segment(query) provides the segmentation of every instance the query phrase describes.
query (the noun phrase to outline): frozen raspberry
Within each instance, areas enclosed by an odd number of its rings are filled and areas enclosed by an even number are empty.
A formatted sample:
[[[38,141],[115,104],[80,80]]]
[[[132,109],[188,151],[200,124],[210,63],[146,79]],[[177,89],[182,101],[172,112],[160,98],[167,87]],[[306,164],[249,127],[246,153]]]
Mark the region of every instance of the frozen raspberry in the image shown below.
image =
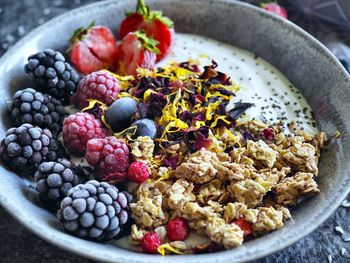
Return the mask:
[[[111,74],[107,71],[101,70],[100,71],[94,72],[84,77],[79,84],[77,91],[71,98],[72,103],[81,109],[89,105],[87,99],[94,99],[100,101],[104,103],[108,106],[111,105],[116,98],[120,91],[120,87],[116,78]]]
[[[141,241],[141,245],[143,252],[151,254],[156,254],[157,252],[157,248],[160,246],[162,242],[159,236],[156,232],[149,232],[145,234]]]
[[[130,166],[128,170],[128,180],[129,180],[138,184],[140,184],[144,182],[150,177],[150,173],[148,168],[146,164],[142,162],[133,162]]]
[[[278,3],[272,2],[273,3],[262,4],[262,8],[266,10],[282,17],[287,19],[288,17],[288,15],[286,9],[280,6]]]
[[[89,164],[95,167],[98,179],[108,182],[113,183],[118,182],[125,179],[127,175],[127,171],[130,162],[129,151],[127,144],[121,139],[117,139],[114,135],[109,137],[89,140],[87,144],[87,148],[85,157]]]
[[[231,223],[233,223],[239,226],[244,233],[245,238],[246,237],[249,236],[252,232],[252,227],[251,223],[249,223],[246,219],[242,218],[240,218],[235,220]]]
[[[261,131],[259,135],[264,138],[268,140],[273,140],[275,136],[275,131],[271,128],[268,128],[264,129],[262,132]]]
[[[106,136],[106,132],[101,126],[99,120],[96,120],[94,116],[88,113],[78,112],[79,113],[69,115],[64,121],[63,126],[63,138],[64,144],[70,153],[78,155],[84,155],[86,149],[86,145],[89,140],[95,138],[102,138]]]
[[[167,228],[167,234],[170,241],[183,241],[187,239],[190,233],[190,229],[188,224],[186,220],[182,218],[178,217],[168,221]]]

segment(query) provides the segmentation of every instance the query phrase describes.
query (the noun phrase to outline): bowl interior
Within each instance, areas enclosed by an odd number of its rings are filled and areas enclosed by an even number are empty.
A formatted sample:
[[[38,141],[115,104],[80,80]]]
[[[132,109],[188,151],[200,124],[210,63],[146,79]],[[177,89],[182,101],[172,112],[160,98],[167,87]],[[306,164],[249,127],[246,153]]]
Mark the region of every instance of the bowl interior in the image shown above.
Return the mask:
[[[241,247],[231,250],[213,254],[163,257],[142,254],[125,250],[109,244],[100,244],[79,239],[64,233],[53,215],[45,211],[36,200],[34,190],[28,186],[30,182],[19,177],[4,167],[0,166],[0,202],[13,216],[38,235],[60,247],[93,259],[115,262],[185,262],[240,262],[256,259],[286,247],[313,230],[333,212],[348,192],[350,178],[348,170],[349,162],[349,139],[350,121],[347,115],[350,110],[350,78],[340,64],[322,45],[306,33],[291,23],[243,3],[227,0],[212,1],[198,0],[149,0],[148,3],[154,8],[159,9],[174,20],[177,31],[207,36],[253,52],[281,70],[287,77],[303,94],[313,109],[319,128],[328,134],[332,134],[338,129],[341,133],[340,139],[332,141],[322,156],[320,163],[320,173],[317,179],[321,190],[320,194],[301,204],[293,214],[293,219],[286,223],[285,227],[268,235],[246,243]],[[69,36],[77,27],[86,25],[95,20],[96,24],[109,26],[115,33],[124,16],[124,10],[134,10],[136,1],[106,1],[81,8],[60,16],[37,29],[23,39],[0,59],[0,65],[0,110],[1,114],[0,135],[4,136],[6,129],[10,127],[5,104],[11,97],[15,90],[30,86],[30,82],[24,74],[23,67],[28,56],[42,49],[51,48],[63,51],[67,49]]]

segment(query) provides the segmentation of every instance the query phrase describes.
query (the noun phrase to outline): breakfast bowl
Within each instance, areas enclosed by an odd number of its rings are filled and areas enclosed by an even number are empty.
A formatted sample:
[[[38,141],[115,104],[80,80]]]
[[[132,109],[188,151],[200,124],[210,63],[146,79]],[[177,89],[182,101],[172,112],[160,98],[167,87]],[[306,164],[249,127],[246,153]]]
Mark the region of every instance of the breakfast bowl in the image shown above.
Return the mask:
[[[170,255],[164,256],[144,254],[127,249],[122,243],[99,243],[85,240],[66,234],[54,215],[43,208],[38,201],[37,194],[29,177],[19,177],[5,166],[1,166],[0,187],[0,203],[15,219],[40,237],[61,248],[88,258],[100,261],[115,262],[245,262],[258,259],[289,246],[315,229],[332,214],[349,192],[350,176],[348,170],[349,162],[348,151],[350,124],[347,115],[350,110],[350,77],[334,56],[318,41],[291,22],[244,3],[230,0],[207,1],[203,0],[175,0],[169,1],[151,0],[146,2],[154,9],[161,10],[174,21],[176,32],[198,35],[199,38],[189,37],[182,41],[182,49],[187,51],[183,56],[191,56],[191,50],[207,39],[217,40],[215,50],[205,50],[209,46],[204,46],[199,52],[220,54],[221,46],[227,45],[252,52],[255,60],[260,58],[267,61],[280,71],[305,98],[312,110],[317,127],[330,137],[329,143],[323,152],[319,164],[319,173],[316,180],[321,193],[301,203],[292,212],[292,219],[286,222],[283,228],[253,240],[248,241],[239,247],[214,253],[186,255]],[[28,56],[40,50],[50,48],[64,52],[68,47],[68,41],[72,32],[78,27],[88,25],[93,19],[96,24],[108,26],[115,33],[123,19],[125,10],[134,10],[135,1],[103,1],[71,11],[56,18],[39,27],[21,40],[1,58],[0,63],[1,102],[0,100],[1,118],[0,130],[3,137],[11,122],[7,114],[7,102],[16,90],[29,86],[29,80],[24,73],[23,67]],[[224,53],[220,55],[219,63],[230,59]],[[270,74],[263,67],[262,72],[252,71],[248,74]],[[341,132],[338,139],[332,135]],[[191,39],[197,43],[189,43]]]

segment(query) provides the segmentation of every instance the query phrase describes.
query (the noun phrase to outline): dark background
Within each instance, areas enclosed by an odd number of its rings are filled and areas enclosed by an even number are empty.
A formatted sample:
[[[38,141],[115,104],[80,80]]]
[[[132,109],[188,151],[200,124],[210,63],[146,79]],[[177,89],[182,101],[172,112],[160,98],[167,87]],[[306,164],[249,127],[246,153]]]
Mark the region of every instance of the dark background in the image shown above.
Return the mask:
[[[328,220],[315,231],[292,246],[255,263],[280,262],[350,262],[350,243],[343,240],[350,236],[350,218],[348,212],[349,208],[340,207]],[[17,41],[31,30],[50,19],[62,13],[80,6],[97,1],[87,0],[4,0],[0,0],[0,56]],[[0,206],[0,260],[2,263],[11,262],[92,262],[57,248],[37,237],[23,227],[11,217]],[[336,225],[342,227],[345,233],[342,235],[335,230]],[[350,3],[348,0],[342,0],[342,1]],[[258,2],[252,0],[249,2]]]

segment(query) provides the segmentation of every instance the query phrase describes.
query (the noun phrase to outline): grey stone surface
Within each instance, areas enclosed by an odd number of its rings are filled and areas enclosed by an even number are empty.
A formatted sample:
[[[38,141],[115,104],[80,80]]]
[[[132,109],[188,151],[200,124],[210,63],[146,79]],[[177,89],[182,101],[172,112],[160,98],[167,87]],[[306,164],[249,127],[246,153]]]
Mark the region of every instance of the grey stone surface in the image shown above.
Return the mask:
[[[314,232],[290,247],[259,261],[264,263],[279,262],[350,262],[350,243],[343,241],[340,235],[335,230],[335,226],[341,226],[345,232],[344,236],[350,236],[350,225],[349,208],[340,207],[327,221]],[[76,7],[93,2],[95,2],[90,0],[54,0],[50,1],[38,0],[24,0],[20,1],[6,0],[0,0],[0,56],[4,53],[8,47],[15,43],[18,39],[35,27],[51,18]],[[13,219],[0,207],[0,256],[1,262],[90,262],[90,261],[61,250],[40,239],[32,234]]]

